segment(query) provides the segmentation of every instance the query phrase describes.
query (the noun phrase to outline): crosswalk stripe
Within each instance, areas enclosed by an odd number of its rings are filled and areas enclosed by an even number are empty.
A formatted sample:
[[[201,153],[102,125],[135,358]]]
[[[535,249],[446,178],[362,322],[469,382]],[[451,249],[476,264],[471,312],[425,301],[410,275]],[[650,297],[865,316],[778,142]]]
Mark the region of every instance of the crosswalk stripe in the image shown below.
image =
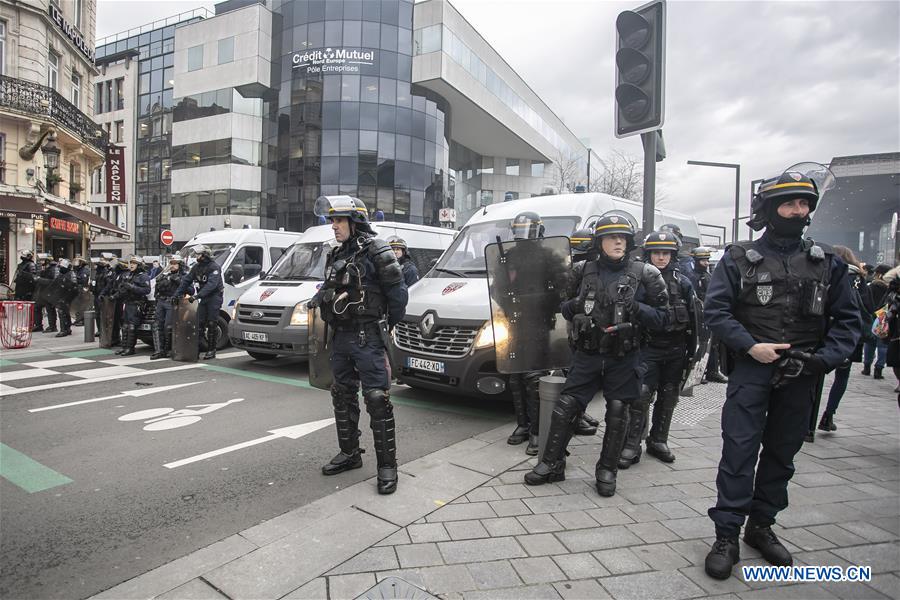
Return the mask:
[[[9,372],[0,374],[0,381],[5,382],[9,382],[39,377],[59,375],[60,373],[47,369],[39,368],[32,368],[32,369]]]
[[[188,364],[151,370],[135,369],[129,369],[129,372],[120,374],[97,377],[93,377],[89,373],[99,371],[95,370],[86,371],[84,376],[89,378],[63,383],[46,384],[24,388],[8,388],[4,389],[0,388],[0,397],[3,397],[52,389],[64,388],[98,382],[115,380],[140,376],[151,376],[159,373],[179,371],[203,367],[205,363],[192,363]],[[59,373],[50,372],[55,375]]]
[[[87,364],[93,362],[92,360],[81,358],[73,357],[71,358],[65,358],[21,363],[30,367],[41,368],[52,368],[80,364]]]

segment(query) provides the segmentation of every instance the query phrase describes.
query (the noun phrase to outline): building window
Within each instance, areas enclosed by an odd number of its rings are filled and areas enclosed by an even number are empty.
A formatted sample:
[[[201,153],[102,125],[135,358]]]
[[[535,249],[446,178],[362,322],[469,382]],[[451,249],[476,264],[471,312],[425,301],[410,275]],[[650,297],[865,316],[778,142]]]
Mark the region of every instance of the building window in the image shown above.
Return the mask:
[[[81,79],[80,75],[73,71],[71,77],[71,83],[72,87],[71,94],[71,101],[73,105],[80,109],[81,107],[80,101],[81,97]]]
[[[233,62],[234,48],[234,36],[218,40],[218,63],[219,65]]]
[[[0,21],[0,75],[5,75],[6,37],[6,24],[4,21]]]
[[[531,165],[531,176],[536,177],[544,177],[544,170],[545,164],[540,162],[533,162]]]
[[[105,82],[106,93],[105,94],[105,99],[104,112],[113,110],[113,81],[109,80]]]
[[[83,25],[83,0],[74,0],[74,19],[75,27],[81,30]]]
[[[506,162],[505,174],[512,176],[519,176],[519,159],[507,159]]]
[[[116,105],[116,109],[119,110],[124,109],[124,78],[117,78],[115,81]],[[110,104],[112,103],[110,100]]]
[[[103,93],[104,85],[102,82],[95,85],[95,104],[94,108],[95,114],[99,114],[103,113]]]
[[[124,123],[123,119],[115,122],[115,142],[120,143],[124,141]]]
[[[203,65],[203,45],[198,45],[193,47],[188,48],[188,71],[193,71],[202,69]]]
[[[59,56],[49,49],[48,54],[48,86],[54,90],[58,89]]]

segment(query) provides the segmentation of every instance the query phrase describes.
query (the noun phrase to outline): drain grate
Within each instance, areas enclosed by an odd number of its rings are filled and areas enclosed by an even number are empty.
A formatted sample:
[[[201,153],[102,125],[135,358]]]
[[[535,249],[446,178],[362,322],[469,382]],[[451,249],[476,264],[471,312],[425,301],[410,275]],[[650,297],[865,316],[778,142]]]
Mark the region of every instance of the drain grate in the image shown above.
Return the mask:
[[[387,600],[391,599],[402,600],[437,600],[436,597],[430,594],[426,591],[398,577],[391,576],[384,578],[381,582],[358,597],[356,600]]]

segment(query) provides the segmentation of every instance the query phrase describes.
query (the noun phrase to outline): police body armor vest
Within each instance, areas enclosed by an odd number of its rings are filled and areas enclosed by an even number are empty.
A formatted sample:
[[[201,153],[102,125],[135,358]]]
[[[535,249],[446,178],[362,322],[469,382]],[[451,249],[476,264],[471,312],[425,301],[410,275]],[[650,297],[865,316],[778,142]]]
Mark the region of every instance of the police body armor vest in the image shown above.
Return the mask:
[[[156,277],[156,282],[155,295],[156,299],[169,299],[174,296],[179,286],[184,274],[181,270],[175,272],[165,271]]]
[[[604,282],[601,276],[599,263],[595,260],[586,263],[584,267],[578,305],[583,308],[584,314],[590,316],[594,326],[589,334],[580,336],[575,342],[577,348],[583,352],[622,355],[639,347],[640,329],[636,314],[631,314],[630,307],[641,280],[642,262],[630,261],[616,276]],[[613,335],[604,332],[609,326],[630,324],[629,330]]]
[[[683,297],[681,282],[677,268],[673,268],[662,271],[668,294],[670,313],[670,322],[665,331],[649,333],[648,345],[658,348],[666,348],[684,343],[685,334],[691,323],[687,299]]]
[[[800,350],[816,348],[822,343],[826,330],[825,302],[828,286],[832,248],[806,239],[801,245],[801,251],[787,258],[764,256],[749,243],[731,245],[729,251],[738,267],[741,277],[740,291],[734,315],[758,343],[788,343]]]
[[[124,284],[135,284],[135,279],[141,274],[137,271],[126,271],[122,277],[121,282],[123,284],[121,298],[125,302],[137,302],[144,299],[144,296],[138,294],[130,290],[124,289]]]
[[[352,254],[346,257],[346,252],[341,255],[341,247],[335,248],[329,256],[326,271],[325,292],[323,296],[322,316],[325,321],[335,326],[354,327],[378,321],[387,314],[387,304],[378,282],[376,272],[367,273],[367,269],[374,269],[374,265],[365,259],[368,252],[368,246],[375,238],[366,238]],[[374,283],[367,283],[365,279],[374,280]]]

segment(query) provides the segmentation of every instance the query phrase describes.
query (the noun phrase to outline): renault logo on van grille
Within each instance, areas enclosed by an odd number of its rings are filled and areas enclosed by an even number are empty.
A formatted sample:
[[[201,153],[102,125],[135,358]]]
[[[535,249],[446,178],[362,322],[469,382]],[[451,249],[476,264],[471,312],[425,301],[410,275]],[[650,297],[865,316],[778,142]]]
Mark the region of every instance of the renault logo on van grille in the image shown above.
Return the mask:
[[[429,312],[423,316],[419,324],[419,328],[422,335],[427,339],[433,338],[434,329],[435,325],[435,319],[434,314]]]

